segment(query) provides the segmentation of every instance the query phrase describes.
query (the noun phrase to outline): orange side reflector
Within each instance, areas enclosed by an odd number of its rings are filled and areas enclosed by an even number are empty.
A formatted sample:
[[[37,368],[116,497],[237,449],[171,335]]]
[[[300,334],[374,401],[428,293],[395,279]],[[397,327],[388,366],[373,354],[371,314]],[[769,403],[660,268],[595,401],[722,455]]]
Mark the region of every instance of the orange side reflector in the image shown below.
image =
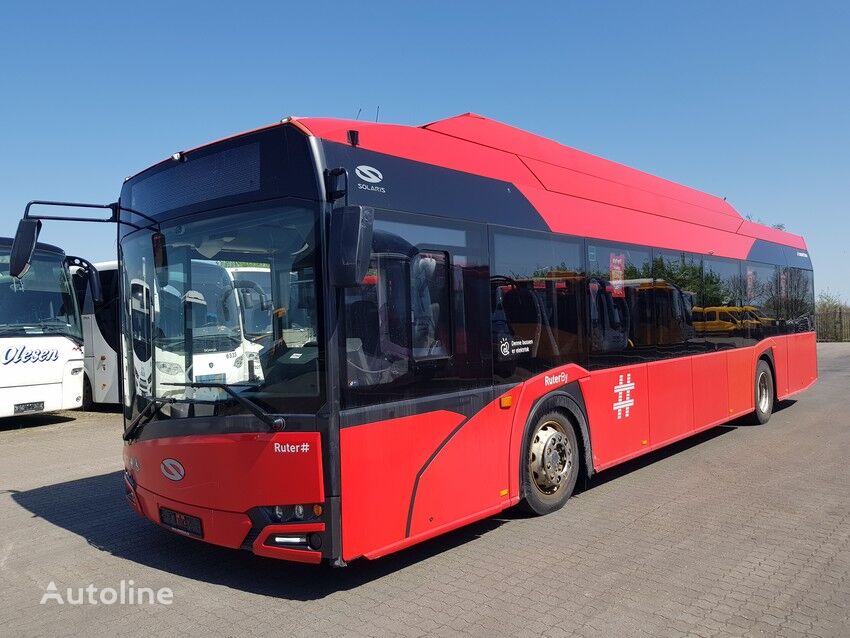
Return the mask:
[[[508,395],[509,396],[504,396],[500,398],[500,408],[505,409],[509,409],[512,405],[512,396]]]
[[[504,497],[508,495],[509,491],[508,489],[502,489],[499,494],[501,496],[499,497]]]
[[[642,440],[642,445],[646,445],[648,444],[648,440]]]

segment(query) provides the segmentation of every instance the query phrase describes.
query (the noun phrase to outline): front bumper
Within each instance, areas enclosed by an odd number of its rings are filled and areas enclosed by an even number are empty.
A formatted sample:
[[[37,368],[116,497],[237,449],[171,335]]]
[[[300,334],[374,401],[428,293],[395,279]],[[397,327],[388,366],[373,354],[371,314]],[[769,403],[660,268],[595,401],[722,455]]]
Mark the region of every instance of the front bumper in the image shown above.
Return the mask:
[[[257,514],[230,512],[195,506],[164,497],[137,485],[131,476],[125,471],[124,476],[125,495],[129,505],[135,512],[160,526],[187,537],[225,547],[250,551],[259,556],[312,564],[320,563],[324,554],[319,548],[330,545],[325,540],[326,524],[322,520],[277,524],[265,519]],[[163,508],[200,518],[204,536],[199,536],[163,523],[159,514]],[[290,539],[295,537],[304,538],[304,543],[281,545],[275,541],[280,538]]]

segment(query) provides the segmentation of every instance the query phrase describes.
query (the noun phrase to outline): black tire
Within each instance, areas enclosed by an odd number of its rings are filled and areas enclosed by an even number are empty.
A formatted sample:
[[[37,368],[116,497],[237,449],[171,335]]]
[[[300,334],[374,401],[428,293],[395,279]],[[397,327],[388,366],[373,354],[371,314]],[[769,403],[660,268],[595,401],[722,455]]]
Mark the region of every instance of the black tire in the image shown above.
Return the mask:
[[[83,392],[81,409],[84,411],[91,411],[94,406],[94,402],[93,402],[91,385],[87,376],[84,376],[83,385]]]
[[[775,398],[773,374],[769,365],[764,359],[760,359],[756,367],[754,385],[754,402],[755,408],[754,412],[749,415],[748,420],[750,423],[758,425],[766,424],[769,420],[772,414],[774,408]]]
[[[572,494],[576,484],[580,468],[580,450],[577,437],[572,423],[561,411],[551,411],[541,416],[529,429],[522,449],[521,480],[523,499],[521,506],[527,512],[536,515],[544,515],[562,508]]]

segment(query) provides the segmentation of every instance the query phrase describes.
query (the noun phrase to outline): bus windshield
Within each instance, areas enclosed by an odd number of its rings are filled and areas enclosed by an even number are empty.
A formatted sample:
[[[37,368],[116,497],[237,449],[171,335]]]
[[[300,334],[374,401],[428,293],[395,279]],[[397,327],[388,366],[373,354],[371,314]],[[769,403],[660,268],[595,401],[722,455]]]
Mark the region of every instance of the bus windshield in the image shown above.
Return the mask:
[[[316,232],[317,212],[314,206],[281,201],[232,207],[213,216],[196,214],[161,225],[168,263],[155,269],[150,230],[141,230],[125,236],[121,243],[125,301],[125,353],[133,359],[125,362],[130,392],[128,407],[142,408],[153,396],[170,400],[157,415],[158,419],[243,413],[246,407],[215,384],[224,384],[272,413],[310,412],[319,406],[322,392],[319,308],[315,273],[317,261]]]
[[[76,298],[72,289],[69,271],[62,254],[37,248],[34,253],[29,270],[19,279],[9,276],[9,261],[11,245],[0,244],[0,337],[19,337],[53,335],[64,335],[80,342],[82,338],[80,321]]]

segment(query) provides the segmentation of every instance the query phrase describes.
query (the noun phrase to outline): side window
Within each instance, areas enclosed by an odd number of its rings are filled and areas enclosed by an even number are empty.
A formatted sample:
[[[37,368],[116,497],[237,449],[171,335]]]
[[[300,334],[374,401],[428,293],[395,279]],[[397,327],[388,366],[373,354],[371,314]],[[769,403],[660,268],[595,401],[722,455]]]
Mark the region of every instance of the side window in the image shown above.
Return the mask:
[[[446,252],[420,252],[411,259],[411,302],[413,358],[417,360],[445,357],[450,356],[450,304],[449,258]]]
[[[376,215],[370,270],[360,285],[345,289],[342,321],[346,363],[343,397],[344,407],[353,407],[459,391],[487,385],[491,379],[487,300],[486,234],[483,225],[378,210]]]
[[[707,320],[696,334],[704,339],[707,349],[731,348],[741,346],[749,332],[741,317],[742,303],[746,290],[744,279],[741,273],[741,264],[736,260],[708,257],[703,259],[703,273],[699,307],[703,308],[707,314]]]
[[[742,319],[749,332],[749,337],[752,342],[780,333],[779,324],[780,305],[779,284],[779,279],[776,266],[747,262],[745,266],[745,303],[742,309]]]
[[[540,372],[568,362],[583,363],[582,321],[584,276],[581,261],[581,241],[572,238],[497,229],[492,233],[492,252],[491,301],[495,375],[497,382],[520,381]]]
[[[786,269],[785,292],[785,300],[786,330],[790,333],[808,332],[815,330],[815,306],[813,276],[812,271],[792,267]]]
[[[360,286],[350,288],[345,291],[345,343],[348,367],[348,388],[355,389],[390,383],[406,376],[410,366],[409,327],[405,319],[410,316],[409,301],[407,294],[408,266],[406,260],[389,255],[377,255],[372,258],[369,271]]]
[[[653,266],[657,341],[661,356],[673,356],[680,355],[695,348],[694,310],[701,283],[701,260],[698,256],[685,253],[659,250],[654,250]],[[697,306],[701,314],[703,308]]]
[[[635,358],[646,360],[648,348],[656,343],[654,319],[655,311],[654,284],[650,249],[646,248],[589,241],[587,245],[588,304],[597,308],[596,318],[591,313],[590,336],[590,367],[601,367],[618,365]]]

